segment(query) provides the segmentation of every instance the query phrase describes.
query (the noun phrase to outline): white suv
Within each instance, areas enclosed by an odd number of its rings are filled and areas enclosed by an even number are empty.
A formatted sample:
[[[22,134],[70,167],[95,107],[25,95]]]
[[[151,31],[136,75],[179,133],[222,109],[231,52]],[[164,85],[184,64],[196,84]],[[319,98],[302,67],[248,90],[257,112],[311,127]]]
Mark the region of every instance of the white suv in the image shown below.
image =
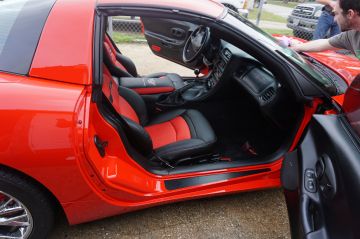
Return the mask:
[[[249,12],[247,8],[247,1],[249,0],[214,0],[221,3],[225,6],[234,11],[245,17],[247,17]]]

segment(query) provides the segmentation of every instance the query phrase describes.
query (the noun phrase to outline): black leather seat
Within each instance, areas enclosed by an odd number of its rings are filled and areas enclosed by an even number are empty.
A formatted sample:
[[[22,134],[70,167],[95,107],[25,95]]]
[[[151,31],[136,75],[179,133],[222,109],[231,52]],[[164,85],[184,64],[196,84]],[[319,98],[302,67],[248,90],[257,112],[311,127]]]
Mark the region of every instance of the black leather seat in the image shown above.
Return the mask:
[[[126,133],[131,144],[137,148],[140,153],[147,157],[155,154],[162,159],[164,159],[171,163],[175,163],[181,159],[198,156],[211,153],[211,150],[216,141],[216,137],[213,130],[208,122],[201,113],[195,110],[187,109],[179,109],[163,113],[153,118],[149,118],[144,101],[141,96],[131,89],[125,88],[118,85],[118,79],[114,78],[104,64],[103,66],[103,92],[119,115],[123,118],[127,125]]]
[[[168,122],[171,122],[179,117],[183,118],[187,126],[183,125],[178,128],[178,125],[174,125],[174,128],[182,131],[177,134],[182,134],[186,131],[190,132],[190,137],[186,139],[178,140],[174,142],[168,143],[156,148],[157,155],[170,161],[182,158],[194,156],[208,153],[211,148],[216,141],[216,137],[209,123],[200,112],[190,109],[178,109],[163,113],[158,116],[151,119],[145,128],[154,142],[158,141],[157,137],[161,134],[168,134],[168,131],[160,132],[163,128],[161,125]],[[154,126],[157,130],[150,131]]]
[[[132,60],[128,57],[120,53],[116,46],[109,36],[105,33],[104,48],[104,61],[106,65],[109,69],[112,75],[119,77],[139,77],[136,67]],[[183,87],[184,85],[183,79],[177,74],[171,73],[159,72],[161,73],[156,73],[144,76],[141,77],[146,78],[166,78],[170,79],[173,83],[174,89],[178,89]]]

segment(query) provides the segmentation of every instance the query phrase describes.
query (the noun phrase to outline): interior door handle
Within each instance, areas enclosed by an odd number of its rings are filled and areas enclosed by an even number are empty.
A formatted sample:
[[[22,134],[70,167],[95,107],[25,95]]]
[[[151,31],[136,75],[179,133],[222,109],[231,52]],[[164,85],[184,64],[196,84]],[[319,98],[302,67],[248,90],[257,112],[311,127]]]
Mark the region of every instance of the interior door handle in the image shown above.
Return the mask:
[[[312,208],[312,203],[311,198],[306,195],[307,194],[302,194],[300,204],[300,211],[303,228],[304,235],[306,239],[327,239],[328,237],[324,227],[316,228],[315,230],[314,225],[314,213],[316,213],[314,208]]]
[[[312,215],[310,213],[310,199],[307,195],[303,194],[301,197],[300,202],[300,209],[301,217],[304,233],[305,235],[313,231],[312,219]]]

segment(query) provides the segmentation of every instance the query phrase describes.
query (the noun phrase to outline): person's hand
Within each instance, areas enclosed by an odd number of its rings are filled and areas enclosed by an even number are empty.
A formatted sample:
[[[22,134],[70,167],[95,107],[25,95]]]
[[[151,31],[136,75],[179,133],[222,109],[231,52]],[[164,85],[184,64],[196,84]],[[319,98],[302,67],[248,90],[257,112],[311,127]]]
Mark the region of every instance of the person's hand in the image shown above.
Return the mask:
[[[295,51],[298,52],[302,51],[301,50],[301,45],[304,43],[300,41],[295,39],[291,39],[291,41],[290,48]]]
[[[336,3],[335,1],[330,1],[329,4],[330,7],[332,7],[332,9],[335,9]]]
[[[302,51],[301,50],[300,46],[301,48],[301,44],[294,44],[296,45],[292,45],[290,48],[295,51],[298,52]]]
[[[291,39],[285,36],[281,36],[283,37],[277,38],[278,42],[279,45],[283,47],[287,47],[291,46]]]

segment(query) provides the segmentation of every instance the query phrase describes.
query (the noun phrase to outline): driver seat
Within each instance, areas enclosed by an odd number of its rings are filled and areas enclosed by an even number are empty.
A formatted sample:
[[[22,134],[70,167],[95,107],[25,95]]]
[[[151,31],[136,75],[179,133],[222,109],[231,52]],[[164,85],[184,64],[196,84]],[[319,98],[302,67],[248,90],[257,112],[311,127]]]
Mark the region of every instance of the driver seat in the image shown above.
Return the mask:
[[[136,66],[130,58],[123,55],[118,49],[115,44],[109,36],[105,33],[104,44],[104,60],[105,64],[109,69],[112,75],[118,77],[140,77],[137,72]],[[175,90],[181,88],[185,85],[183,80],[178,74],[161,72],[159,73],[155,73],[141,77],[146,78],[168,78],[173,84]]]
[[[118,80],[113,77],[105,65],[103,65],[103,81],[102,92],[122,120],[122,124],[127,138],[133,147],[145,157],[152,158],[162,159],[174,165],[181,161],[188,159],[190,160],[203,155],[207,155],[212,153],[212,148],[217,140],[214,132],[206,118],[198,111],[190,109],[179,109],[161,113],[154,117],[150,117],[147,112],[145,104],[141,96],[131,89],[122,87],[118,85]]]

